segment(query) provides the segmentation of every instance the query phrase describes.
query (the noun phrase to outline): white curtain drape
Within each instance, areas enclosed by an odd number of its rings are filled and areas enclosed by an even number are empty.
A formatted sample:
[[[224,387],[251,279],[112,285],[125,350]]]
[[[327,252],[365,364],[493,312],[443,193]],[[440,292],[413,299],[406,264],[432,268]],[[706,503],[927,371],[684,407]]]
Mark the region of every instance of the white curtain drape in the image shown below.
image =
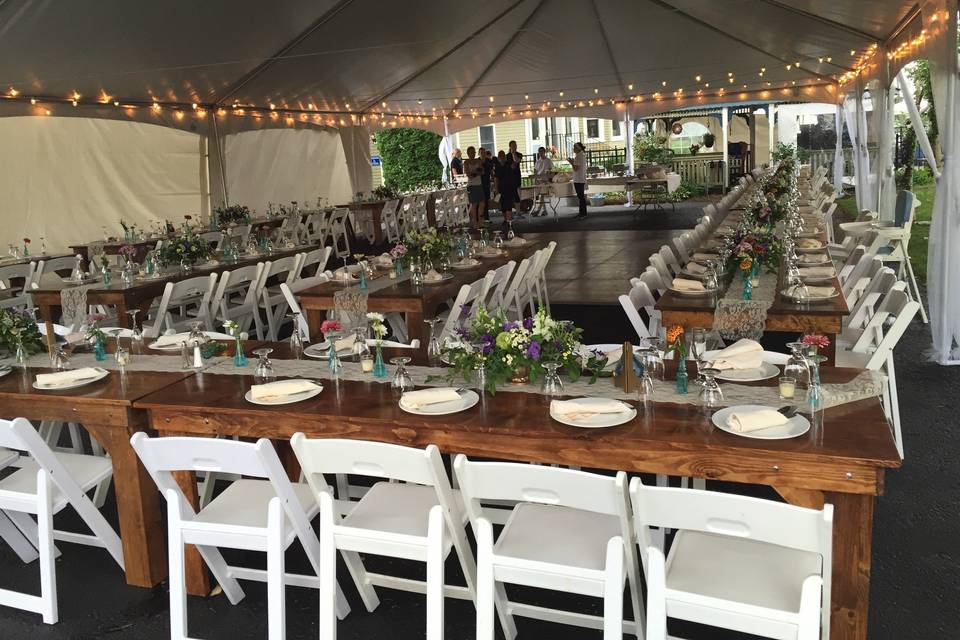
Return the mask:
[[[842,144],[843,134],[843,107],[837,104],[835,118],[835,127],[836,135],[835,154],[833,166],[833,182],[835,189],[838,194],[842,193],[845,164]]]
[[[26,116],[0,118],[0,246],[5,254],[8,243],[20,245],[25,237],[31,238],[31,253],[39,253],[41,236],[50,250],[67,250],[69,245],[103,239],[105,229],[110,236],[122,237],[121,219],[146,229],[156,220],[180,221],[186,213],[196,218],[205,210],[207,200],[205,159],[201,151],[202,138],[198,134],[144,123],[76,117],[67,118]]]
[[[911,122],[917,141],[932,172],[935,178],[939,179],[940,175],[940,170],[936,163],[936,160],[920,114],[915,102],[911,84],[906,78],[902,70],[897,74],[897,79]]]
[[[858,110],[857,105],[859,101],[857,95],[848,95],[844,101],[844,115],[847,129],[852,145],[852,153],[854,168],[854,178],[855,194],[858,211],[868,208],[866,180],[867,170],[864,163],[866,154],[861,153],[861,130],[859,125]]]
[[[342,127],[339,131],[344,157],[351,186],[351,193],[368,195],[372,189],[372,172],[370,142],[370,132],[369,127],[363,126]]]
[[[336,131],[305,129],[268,129],[242,132],[225,136],[224,143],[227,187],[231,204],[245,205],[262,213],[267,209],[268,203],[289,205],[295,199],[304,209],[316,206],[318,198],[325,199],[328,204],[335,205],[350,202],[354,193],[340,136]]]
[[[931,56],[930,64],[940,141],[943,154],[943,165],[935,196],[928,250],[928,297],[933,344],[932,357],[941,364],[960,364],[960,249],[960,164],[956,155],[960,150],[960,81],[958,77],[957,28],[957,6],[953,3],[949,16],[949,28],[938,38],[937,55]]]
[[[895,99],[894,87],[890,86],[886,88],[880,87],[873,95],[873,105],[874,121],[878,127],[878,148],[876,165],[877,209],[879,219],[891,221],[894,219],[894,210],[896,199],[896,189],[893,157],[894,135],[894,128],[893,107]]]

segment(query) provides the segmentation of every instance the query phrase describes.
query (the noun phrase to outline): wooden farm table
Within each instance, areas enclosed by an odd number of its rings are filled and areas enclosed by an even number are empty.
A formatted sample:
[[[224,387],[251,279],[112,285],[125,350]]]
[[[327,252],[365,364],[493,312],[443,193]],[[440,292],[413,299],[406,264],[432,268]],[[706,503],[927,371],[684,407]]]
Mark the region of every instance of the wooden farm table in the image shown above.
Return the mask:
[[[475,408],[448,416],[417,416],[401,411],[389,383],[345,381],[327,384],[325,391],[311,400],[275,408],[251,405],[243,399],[253,380],[250,376],[201,373],[165,386],[133,403],[135,408],[148,411],[151,427],[162,435],[224,435],[285,440],[300,430],[311,437],[353,438],[420,447],[435,443],[443,452],[524,462],[554,463],[600,469],[695,477],[772,486],[790,503],[819,509],[826,502],[834,505],[832,639],[866,639],[874,501],[883,491],[885,469],[900,467],[900,459],[878,398],[865,400],[825,410],[822,427],[796,439],[771,441],[742,438],[714,429],[707,413],[697,406],[656,403],[628,424],[608,429],[582,430],[565,426],[549,418],[547,399],[537,394],[502,392],[493,397],[486,394]],[[188,554],[188,575],[191,593],[207,594],[210,580],[197,553]],[[825,367],[822,371],[823,382],[848,382],[860,371]],[[196,480],[189,476],[178,479],[195,496]],[[775,385],[776,379],[757,384]]]
[[[178,272],[155,279],[139,280],[127,286],[117,277],[108,287],[98,282],[87,291],[87,300],[89,304],[98,304],[116,307],[117,313],[117,322],[120,327],[129,328],[129,317],[126,312],[133,309],[139,309],[143,320],[153,300],[162,295],[164,288],[167,283],[229,270],[268,261],[276,260],[310,250],[314,246],[302,246],[292,249],[286,249],[275,251],[267,255],[245,256],[230,264],[221,262],[214,266],[203,266],[194,268],[192,272],[188,274]],[[53,336],[52,325],[56,318],[54,310],[60,306],[61,300],[60,296],[63,289],[78,286],[56,277],[47,277],[46,273],[41,280],[39,288],[31,291],[34,303],[40,310],[40,318],[47,323],[48,335]]]
[[[132,408],[133,401],[192,375],[192,371],[180,372],[139,372],[122,376],[114,372],[104,380],[87,386],[61,392],[39,391],[32,387],[36,374],[53,372],[46,368],[26,368],[0,378],[0,413],[4,418],[25,417],[34,421],[46,420],[81,423],[110,455],[115,479],[115,489],[127,584],[150,588],[165,580],[167,573],[166,551],[160,507],[160,496],[154,483],[140,463],[128,440],[135,432],[147,429],[146,412]]]
[[[408,280],[371,292],[367,300],[367,310],[383,313],[396,312],[406,313],[407,334],[410,339],[419,338],[424,346],[429,340],[429,329],[423,321],[425,317],[434,317],[440,305],[456,296],[461,286],[475,282],[489,270],[495,269],[510,260],[519,261],[531,255],[542,246],[540,242],[526,242],[523,246],[505,248],[506,255],[494,258],[478,258],[481,264],[471,269],[453,270],[454,278],[439,284],[415,285]],[[300,304],[306,316],[311,335],[318,335],[324,312],[335,308],[334,294],[345,286],[332,281],[300,292]]]

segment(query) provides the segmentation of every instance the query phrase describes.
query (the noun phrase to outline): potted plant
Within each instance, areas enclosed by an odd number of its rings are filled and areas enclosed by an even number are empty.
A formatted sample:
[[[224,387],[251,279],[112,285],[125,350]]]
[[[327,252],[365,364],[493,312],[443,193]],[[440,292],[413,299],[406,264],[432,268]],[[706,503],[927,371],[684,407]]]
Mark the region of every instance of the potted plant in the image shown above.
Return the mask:
[[[713,148],[715,141],[715,137],[713,133],[708,131],[708,132],[702,135],[702,143],[703,147],[708,148]]]
[[[691,145],[690,144],[689,150],[691,155],[697,155],[702,145],[695,143]]]

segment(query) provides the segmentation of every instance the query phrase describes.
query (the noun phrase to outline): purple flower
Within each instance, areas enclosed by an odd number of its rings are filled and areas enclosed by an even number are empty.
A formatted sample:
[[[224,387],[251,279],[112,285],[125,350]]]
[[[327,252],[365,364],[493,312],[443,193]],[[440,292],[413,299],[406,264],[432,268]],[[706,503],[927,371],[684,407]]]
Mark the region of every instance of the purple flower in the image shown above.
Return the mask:
[[[481,337],[481,342],[488,344],[492,344],[494,341],[494,337],[490,334],[486,334]]]
[[[503,331],[509,332],[517,328],[518,324],[517,322],[512,321],[508,321],[503,324]]]
[[[559,341],[555,341],[554,344],[554,348],[558,351],[562,350],[562,343]]]
[[[526,351],[526,355],[532,359],[536,361],[540,359],[541,351],[541,344],[537,341],[532,341],[528,347]]]
[[[470,311],[471,309],[469,304],[462,304],[461,307],[460,316],[461,318],[465,318],[469,316],[470,315]]]
[[[482,354],[484,355],[488,355],[492,352],[493,348],[493,344],[491,343],[485,343],[483,347],[481,349]]]
[[[534,322],[532,317],[528,317],[523,320],[523,327],[528,330],[532,330]]]

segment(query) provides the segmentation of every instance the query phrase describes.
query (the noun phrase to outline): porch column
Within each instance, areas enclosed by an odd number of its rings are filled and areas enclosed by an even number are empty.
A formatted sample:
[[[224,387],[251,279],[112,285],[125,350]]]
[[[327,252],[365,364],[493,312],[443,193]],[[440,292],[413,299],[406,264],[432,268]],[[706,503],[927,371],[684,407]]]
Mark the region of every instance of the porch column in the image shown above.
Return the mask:
[[[215,109],[209,109],[207,116],[208,121],[207,134],[207,158],[210,192],[210,203],[211,209],[229,205],[229,200],[226,182],[226,170],[224,156],[223,140],[220,135]]]
[[[775,121],[776,107],[774,103],[768,103],[767,106],[768,134],[768,156],[767,163],[772,164],[773,160],[773,156],[776,138],[775,133]]]
[[[729,111],[729,107],[723,107],[721,115],[721,143],[723,166],[723,190],[725,193],[729,185],[729,164],[728,143],[729,125],[728,121]]]
[[[634,175],[633,139],[632,122],[630,115],[629,101],[624,104],[624,110],[622,128],[625,146],[625,159],[628,169],[628,175]],[[632,191],[627,188],[626,196],[628,205],[632,206]]]
[[[756,166],[756,116],[752,111],[749,115],[749,133],[750,155],[750,163],[748,169],[753,170]]]

